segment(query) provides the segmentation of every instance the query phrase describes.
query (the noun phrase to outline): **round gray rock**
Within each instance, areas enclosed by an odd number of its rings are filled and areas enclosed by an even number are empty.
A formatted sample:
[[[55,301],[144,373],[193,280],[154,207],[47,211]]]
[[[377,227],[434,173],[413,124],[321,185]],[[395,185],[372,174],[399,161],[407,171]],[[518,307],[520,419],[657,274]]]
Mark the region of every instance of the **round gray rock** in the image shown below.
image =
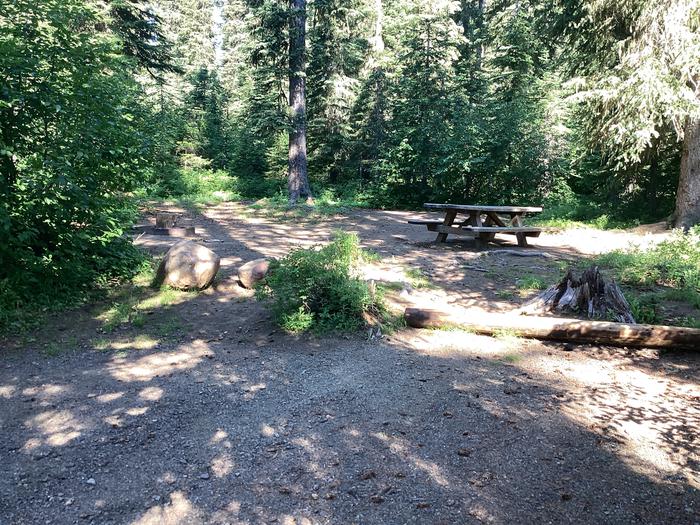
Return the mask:
[[[173,245],[164,256],[158,268],[154,282],[155,286],[167,285],[179,289],[203,289],[210,285],[218,272],[220,265],[220,259],[218,255],[206,247],[189,240],[183,240]]]

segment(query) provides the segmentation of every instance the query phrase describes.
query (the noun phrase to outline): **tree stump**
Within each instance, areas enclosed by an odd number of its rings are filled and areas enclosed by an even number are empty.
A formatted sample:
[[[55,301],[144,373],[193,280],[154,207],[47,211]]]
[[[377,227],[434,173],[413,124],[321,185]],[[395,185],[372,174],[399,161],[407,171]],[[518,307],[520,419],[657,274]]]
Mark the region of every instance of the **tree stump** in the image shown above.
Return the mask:
[[[550,287],[523,305],[517,312],[526,315],[539,315],[554,311],[565,312],[573,312],[591,319],[603,319],[632,324],[636,322],[632,314],[630,306],[620,288],[614,280],[607,282],[596,266],[585,270],[578,279],[570,269],[560,282]]]
[[[161,229],[173,228],[174,227],[178,217],[177,214],[164,212],[156,212],[156,228]]]

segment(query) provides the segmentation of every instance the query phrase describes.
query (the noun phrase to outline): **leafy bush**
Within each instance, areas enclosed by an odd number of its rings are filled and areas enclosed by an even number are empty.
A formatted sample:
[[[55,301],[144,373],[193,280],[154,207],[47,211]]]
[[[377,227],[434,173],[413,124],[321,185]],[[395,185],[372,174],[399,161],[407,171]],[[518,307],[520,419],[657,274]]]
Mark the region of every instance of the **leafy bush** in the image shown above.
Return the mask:
[[[381,300],[358,275],[358,265],[369,257],[359,246],[357,235],[337,232],[331,244],[321,248],[297,249],[284,258],[271,264],[269,275],[264,284],[258,288],[258,296],[272,298],[272,309],[278,323],[286,330],[292,332],[302,332],[310,330],[325,331],[355,331],[364,325],[366,316],[378,313],[381,309]]]
[[[122,235],[135,215],[135,207],[127,195],[148,179],[154,150],[148,132],[153,110],[140,84],[133,78],[138,66],[124,51],[123,43],[112,31],[108,10],[91,3],[77,0],[16,1],[3,3],[0,18],[0,138],[0,331],[20,329],[37,322],[39,313],[82,301],[92,290],[132,273],[142,256]]]
[[[59,252],[39,257],[28,254],[20,254],[22,267],[26,272],[16,271],[0,277],[0,333],[22,331],[38,324],[46,312],[58,311],[75,306],[105,293],[109,288],[134,276],[148,264],[146,254],[137,248],[127,238],[119,237],[107,240],[103,244],[96,242],[83,245],[86,253]]]

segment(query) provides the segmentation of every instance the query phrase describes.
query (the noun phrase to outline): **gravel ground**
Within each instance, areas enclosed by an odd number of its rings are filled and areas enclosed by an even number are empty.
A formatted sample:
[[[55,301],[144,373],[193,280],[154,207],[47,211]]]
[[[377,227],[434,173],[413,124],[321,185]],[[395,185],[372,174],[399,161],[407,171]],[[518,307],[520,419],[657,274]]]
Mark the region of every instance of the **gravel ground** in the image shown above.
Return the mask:
[[[239,263],[261,255],[281,255],[293,245],[326,240],[334,227],[358,231],[364,242],[394,264],[425,267],[441,288],[430,297],[490,309],[500,276],[445,270],[458,258],[480,261],[479,254],[463,244],[434,247],[427,233],[405,226],[406,215],[395,212],[357,212],[330,220],[288,221],[246,214],[242,206],[222,205],[192,219],[223,260],[222,280],[216,289],[154,312],[144,327],[127,326],[106,335],[90,307],[51,320],[31,337],[5,341],[0,371],[0,523],[139,523],[301,523],[700,523],[700,395],[698,354],[551,344],[509,337],[491,338],[461,332],[405,330],[382,338],[289,336],[276,330],[263,306],[232,285],[230,277]],[[545,237],[541,245],[557,257],[574,257],[586,252],[585,245],[551,249]],[[157,252],[167,247],[162,239],[144,237],[138,241]],[[48,356],[45,349],[56,340],[66,349]]]

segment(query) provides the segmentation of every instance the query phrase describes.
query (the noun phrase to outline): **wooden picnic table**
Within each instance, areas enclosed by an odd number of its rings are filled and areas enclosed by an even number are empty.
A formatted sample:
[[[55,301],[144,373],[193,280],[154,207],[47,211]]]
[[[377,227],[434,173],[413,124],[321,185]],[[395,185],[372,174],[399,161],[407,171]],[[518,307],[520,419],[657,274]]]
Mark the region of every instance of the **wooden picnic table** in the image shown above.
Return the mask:
[[[438,232],[436,242],[446,242],[448,235],[466,236],[485,241],[492,241],[497,233],[515,235],[519,246],[527,246],[527,237],[537,237],[542,232],[542,228],[523,225],[523,215],[543,212],[541,207],[516,206],[468,205],[427,203],[423,206],[430,211],[445,212],[444,220],[409,220],[408,223],[426,225],[428,230]],[[458,221],[457,217],[461,214],[467,216]]]

